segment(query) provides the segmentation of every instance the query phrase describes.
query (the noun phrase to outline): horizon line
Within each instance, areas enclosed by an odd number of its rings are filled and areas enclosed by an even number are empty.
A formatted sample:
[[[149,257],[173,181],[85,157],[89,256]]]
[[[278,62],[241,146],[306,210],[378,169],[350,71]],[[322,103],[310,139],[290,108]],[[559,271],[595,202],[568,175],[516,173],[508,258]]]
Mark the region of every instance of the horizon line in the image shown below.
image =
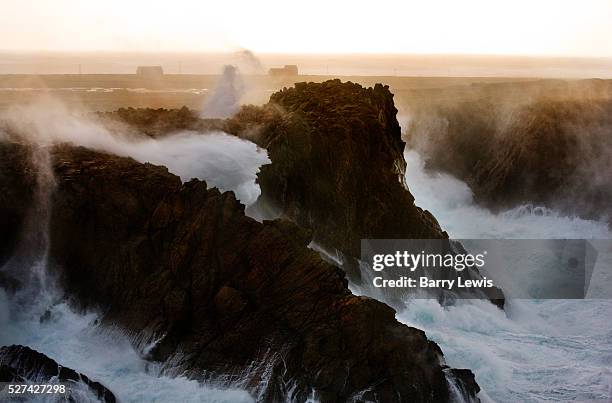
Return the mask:
[[[67,55],[92,55],[96,54],[105,55],[152,55],[156,54],[161,55],[234,55],[246,51],[253,53],[254,55],[269,56],[299,56],[303,57],[328,56],[362,56],[379,57],[383,56],[394,57],[455,57],[478,58],[522,58],[545,59],[567,59],[612,60],[612,55],[608,56],[553,54],[477,53],[445,53],[435,52],[431,53],[415,52],[331,52],[327,51],[317,52],[255,52],[245,48],[233,50],[209,50],[205,51],[191,50],[114,50],[110,49],[90,50],[25,49],[0,49],[0,54],[42,55],[40,54]]]

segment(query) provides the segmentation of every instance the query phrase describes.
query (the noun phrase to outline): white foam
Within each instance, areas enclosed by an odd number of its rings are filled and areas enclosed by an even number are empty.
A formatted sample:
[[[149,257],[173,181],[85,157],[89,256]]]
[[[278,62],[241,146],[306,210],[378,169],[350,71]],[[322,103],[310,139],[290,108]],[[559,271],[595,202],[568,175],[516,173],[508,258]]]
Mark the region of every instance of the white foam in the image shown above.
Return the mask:
[[[96,318],[95,314],[80,315],[75,313],[65,304],[54,305],[51,309],[50,320],[40,323],[39,316],[45,311],[37,310],[16,313],[8,317],[1,308],[8,306],[8,300],[0,291],[0,341],[0,345],[19,344],[26,345],[56,360],[59,364],[72,368],[105,385],[123,402],[233,402],[252,402],[253,398],[244,390],[223,387],[219,385],[199,383],[184,377],[170,377],[160,375],[156,366],[142,359],[125,337],[120,337],[114,332],[110,333],[101,331],[94,325]]]
[[[135,143],[124,143],[115,153],[132,157],[141,162],[148,162],[158,165],[166,166],[171,172],[180,176],[184,182],[194,178],[205,180],[209,186],[217,187],[222,191],[234,191],[238,199],[246,205],[252,204],[260,195],[260,187],[255,183],[260,166],[270,162],[265,151],[257,147],[254,143],[220,132],[202,134],[194,132],[185,131],[156,140],[148,140]]]
[[[454,238],[460,239],[497,238],[537,238],[548,239],[561,237],[568,239],[606,239],[612,236],[606,223],[564,216],[544,207],[528,205],[520,206],[500,214],[494,214],[487,210],[474,204],[472,191],[465,183],[447,174],[425,171],[423,158],[414,150],[407,150],[404,155],[407,164],[406,173],[406,182],[418,205],[430,211],[439,221],[444,229]]]
[[[607,401],[610,397],[612,350],[612,300],[508,300],[505,313],[484,300],[461,300],[454,306],[443,308],[437,302],[429,300],[412,300],[405,311],[398,314],[398,320],[426,331],[427,336],[440,344],[449,366],[473,369],[480,386],[484,389],[483,396],[498,401],[588,400]],[[406,151],[405,156],[407,162],[406,181],[419,206],[430,210],[453,238],[588,238],[608,239],[612,237],[606,223],[565,216],[541,207],[523,206],[501,214],[495,214],[474,204],[471,192],[466,184],[448,175],[425,172],[422,158],[415,151]],[[609,275],[610,265],[605,267]]]

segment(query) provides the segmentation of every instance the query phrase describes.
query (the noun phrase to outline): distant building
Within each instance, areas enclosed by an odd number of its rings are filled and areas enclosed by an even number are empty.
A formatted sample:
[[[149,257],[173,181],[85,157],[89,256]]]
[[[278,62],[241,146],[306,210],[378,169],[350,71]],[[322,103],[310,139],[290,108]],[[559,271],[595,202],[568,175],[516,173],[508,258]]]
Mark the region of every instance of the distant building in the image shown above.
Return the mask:
[[[139,66],[138,65],[136,74],[141,77],[148,78],[154,78],[163,76],[163,70],[161,66]]]
[[[270,68],[269,71],[269,75],[272,76],[276,77],[283,76],[297,76],[298,74],[298,69],[297,65],[285,65],[284,67],[280,68]]]

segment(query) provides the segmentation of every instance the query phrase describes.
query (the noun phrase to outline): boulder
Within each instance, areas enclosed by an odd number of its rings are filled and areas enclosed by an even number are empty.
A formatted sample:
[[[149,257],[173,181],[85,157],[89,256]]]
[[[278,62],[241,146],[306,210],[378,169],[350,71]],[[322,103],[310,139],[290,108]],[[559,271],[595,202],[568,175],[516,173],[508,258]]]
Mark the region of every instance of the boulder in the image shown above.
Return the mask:
[[[104,403],[116,403],[116,398],[112,392],[103,385],[72,369],[62,366],[49,357],[26,346],[15,345],[0,347],[0,382],[48,384],[65,384],[68,391],[64,396],[66,401],[83,401],[82,397],[93,397]]]

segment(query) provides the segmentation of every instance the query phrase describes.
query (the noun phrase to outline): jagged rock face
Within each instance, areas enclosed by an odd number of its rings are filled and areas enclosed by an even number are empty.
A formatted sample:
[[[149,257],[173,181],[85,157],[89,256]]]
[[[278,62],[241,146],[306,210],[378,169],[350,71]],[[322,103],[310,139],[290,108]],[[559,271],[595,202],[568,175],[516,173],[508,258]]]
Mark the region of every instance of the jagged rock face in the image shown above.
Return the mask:
[[[434,108],[417,113],[408,134],[408,142],[424,154],[429,168],[444,170],[466,181],[473,191],[478,201],[494,209],[510,208],[523,203],[532,203],[548,206],[569,214],[591,218],[612,217],[612,210],[609,201],[612,197],[612,171],[609,162],[612,151],[612,101],[603,99],[539,99],[509,110],[503,105],[487,100]]]
[[[246,107],[227,123],[227,129],[266,148],[272,164],[262,167],[258,179],[262,192],[259,203],[278,211],[300,225],[313,231],[315,241],[326,248],[339,250],[348,257],[358,258],[360,254],[360,240],[368,238],[388,238],[436,239],[448,237],[431,214],[415,206],[413,197],[404,184],[405,162],[403,158],[404,147],[392,95],[386,86],[378,84],[373,88],[364,88],[357,84],[332,80],[322,83],[297,83],[294,88],[285,89],[272,95],[269,104],[261,108]],[[359,272],[357,268],[348,274],[355,279],[359,279]]]
[[[261,168],[258,179],[262,192],[255,208],[261,211],[271,210],[313,232],[313,240],[329,252],[340,251],[342,259],[342,267],[353,282],[367,286],[359,261],[362,239],[447,239],[448,235],[429,212],[418,207],[404,182],[406,164],[403,155],[405,145],[401,138],[401,129],[398,123],[393,98],[387,87],[379,84],[372,88],[364,88],[357,84],[333,80],[322,83],[297,83],[294,88],[285,89],[272,95],[268,104],[262,107],[247,106],[226,123],[226,130],[256,143],[267,150],[272,163]],[[456,288],[451,292],[439,291],[434,296],[444,303],[452,303],[457,295],[474,298],[474,293]],[[400,288],[392,290],[385,289],[384,300],[396,306],[401,306],[408,291]],[[504,304],[500,290],[481,289],[477,291],[480,298],[488,298],[501,308]],[[432,277],[443,279],[456,278],[457,274],[446,269],[430,273]],[[462,253],[463,247],[447,242],[441,253]],[[471,268],[463,273],[465,278],[482,278],[477,270]],[[395,279],[403,274],[400,269]]]
[[[116,399],[113,393],[100,383],[89,379],[86,375],[81,374],[69,368],[62,366],[52,359],[43,354],[24,346],[14,345],[10,346],[0,347],[0,382],[27,383],[49,383],[49,382],[66,384],[67,389],[72,390],[65,395],[67,401],[79,402],[80,392],[93,397],[104,403],[115,403]]]
[[[222,193],[197,180],[184,184],[164,168],[64,145],[51,150],[57,184],[52,207],[50,260],[67,292],[82,307],[98,308],[105,312],[104,323],[120,326],[145,344],[159,338],[149,357],[164,362],[173,357],[171,369],[185,372],[193,378],[206,378],[210,373],[246,387],[264,401],[278,401],[290,397],[303,402],[314,389],[322,402],[344,401],[357,396],[362,400],[395,401],[446,401],[449,397],[439,348],[427,339],[422,331],[401,324],[395,320],[393,309],[378,301],[350,294],[342,271],[322,261],[317,253],[307,248],[311,236],[293,224],[282,220],[258,222],[244,215],[244,209],[231,192]],[[0,161],[0,171],[5,172],[4,161]]]

